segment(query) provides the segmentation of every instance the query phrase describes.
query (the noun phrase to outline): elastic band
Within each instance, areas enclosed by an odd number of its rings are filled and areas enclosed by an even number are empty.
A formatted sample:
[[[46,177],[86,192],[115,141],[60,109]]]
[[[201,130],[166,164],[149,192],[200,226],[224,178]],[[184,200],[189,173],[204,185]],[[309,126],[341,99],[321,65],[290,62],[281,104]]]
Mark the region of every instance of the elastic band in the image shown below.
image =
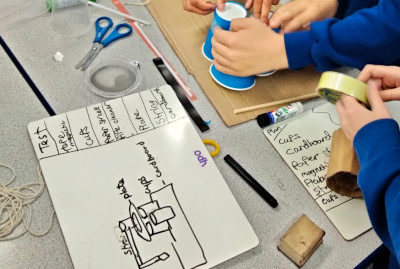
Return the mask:
[[[220,149],[219,144],[213,140],[205,139],[202,140],[204,144],[206,144],[214,146],[215,150],[212,152],[210,152],[210,156],[213,157],[217,155],[219,153]]]
[[[45,186],[39,164],[37,167],[38,182],[29,183],[17,188],[8,188],[6,187],[15,180],[16,176],[15,170],[11,167],[4,164],[0,164],[0,167],[4,167],[12,171],[11,179],[5,184],[0,184],[0,241],[5,241],[15,239],[23,235],[27,232],[35,236],[42,236],[48,233],[52,226],[52,219],[55,214],[54,210],[50,217],[49,225],[44,232],[38,233],[35,232],[30,229],[32,218],[32,213],[33,211],[30,205],[32,203],[42,194]],[[24,222],[25,230],[16,235],[10,236],[10,235],[21,222]],[[24,206],[29,207],[29,214],[25,215]]]

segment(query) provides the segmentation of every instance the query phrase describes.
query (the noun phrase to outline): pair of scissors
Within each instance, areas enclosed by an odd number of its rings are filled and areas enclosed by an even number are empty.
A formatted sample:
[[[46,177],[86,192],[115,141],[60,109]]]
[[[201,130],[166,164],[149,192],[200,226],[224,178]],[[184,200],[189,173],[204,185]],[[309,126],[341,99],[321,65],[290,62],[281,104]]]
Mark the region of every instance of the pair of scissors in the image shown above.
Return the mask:
[[[102,48],[117,40],[127,36],[132,33],[132,28],[128,23],[123,23],[116,25],[112,32],[103,40],[103,38],[108,30],[112,27],[113,21],[108,17],[104,16],[100,17],[95,21],[96,35],[91,49],[86,55],[75,67],[76,69],[80,69],[83,71],[87,69],[87,68]]]

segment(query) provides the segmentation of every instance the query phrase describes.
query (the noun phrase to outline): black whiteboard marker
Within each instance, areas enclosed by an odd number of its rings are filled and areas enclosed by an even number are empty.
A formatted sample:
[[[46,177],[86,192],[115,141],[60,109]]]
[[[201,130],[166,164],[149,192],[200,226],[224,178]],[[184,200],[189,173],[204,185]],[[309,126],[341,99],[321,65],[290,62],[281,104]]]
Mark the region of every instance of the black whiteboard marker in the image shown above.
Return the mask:
[[[261,196],[271,207],[275,208],[279,205],[278,204],[277,200],[267,191],[240,165],[228,154],[224,157],[225,162],[236,172],[249,184],[250,184],[253,189],[258,192]]]

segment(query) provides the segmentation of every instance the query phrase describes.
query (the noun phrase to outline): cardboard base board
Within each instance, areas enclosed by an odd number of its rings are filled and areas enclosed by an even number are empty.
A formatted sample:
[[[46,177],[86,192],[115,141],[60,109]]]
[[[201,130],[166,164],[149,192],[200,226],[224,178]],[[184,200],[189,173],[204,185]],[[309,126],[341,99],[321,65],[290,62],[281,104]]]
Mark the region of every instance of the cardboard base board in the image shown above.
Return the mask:
[[[153,0],[147,7],[163,32],[166,38],[177,54],[187,69],[189,73],[193,75],[210,101],[216,109],[227,126],[235,125],[256,118],[259,114],[267,112],[292,102],[317,97],[315,90],[321,74],[311,67],[298,70],[281,70],[270,76],[266,77],[257,77],[255,86],[249,90],[241,92],[233,91],[222,87],[213,80],[209,73],[209,69],[211,62],[204,57],[201,50],[202,44],[204,43],[208,30],[213,18],[213,14],[203,16],[185,11],[183,9],[181,0]],[[236,113],[242,109],[249,110],[241,113]]]

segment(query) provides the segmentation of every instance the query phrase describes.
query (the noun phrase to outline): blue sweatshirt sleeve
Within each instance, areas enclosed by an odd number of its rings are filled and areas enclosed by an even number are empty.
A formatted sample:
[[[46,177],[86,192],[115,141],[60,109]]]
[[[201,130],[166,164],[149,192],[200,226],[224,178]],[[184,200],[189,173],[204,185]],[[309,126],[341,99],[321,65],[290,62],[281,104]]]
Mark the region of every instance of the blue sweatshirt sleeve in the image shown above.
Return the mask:
[[[359,160],[361,168],[358,175],[358,183],[363,194],[366,204],[369,216],[374,229],[383,242],[390,250],[392,254],[396,259],[398,264],[400,264],[400,138],[399,125],[392,119],[382,119],[370,123],[359,130],[354,139],[353,144]]]
[[[290,69],[297,69],[309,65],[313,65],[320,71],[331,70],[343,66],[353,67],[361,69],[367,64],[376,64],[387,65],[392,64],[400,59],[400,1],[396,0],[380,0],[378,4],[370,8],[366,8],[360,3],[359,10],[342,19],[333,18],[311,23],[309,31],[303,31],[284,34],[285,46],[288,61]]]

